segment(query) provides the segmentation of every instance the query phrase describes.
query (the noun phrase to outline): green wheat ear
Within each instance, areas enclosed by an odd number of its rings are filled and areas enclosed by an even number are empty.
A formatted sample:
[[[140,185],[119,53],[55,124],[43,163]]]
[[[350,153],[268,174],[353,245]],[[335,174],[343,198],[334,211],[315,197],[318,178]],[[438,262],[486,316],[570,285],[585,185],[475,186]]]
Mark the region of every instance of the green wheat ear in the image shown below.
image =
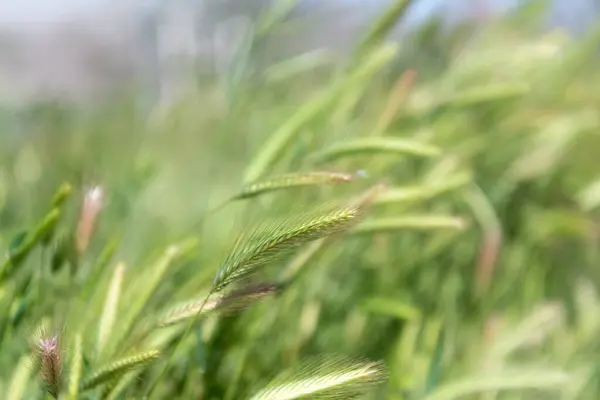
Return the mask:
[[[336,184],[349,182],[353,180],[354,175],[346,173],[328,172],[322,170],[317,172],[310,172],[292,173],[284,174],[260,180],[254,182],[246,185],[237,194],[232,197],[232,200],[236,200],[247,199],[267,192],[303,186],[313,186],[325,184]]]
[[[264,388],[255,393],[249,400],[281,400],[304,399],[337,399],[342,400],[358,398],[370,389],[386,379],[386,371],[383,363],[356,359],[340,356],[333,356],[325,357],[321,356],[307,360],[295,367],[283,372],[277,376]]]
[[[344,206],[331,209],[327,212],[323,211],[324,207],[297,217],[293,217],[281,223],[272,223],[261,226],[251,232],[246,240],[239,239],[237,245],[220,267],[213,282],[213,292],[221,291],[225,287],[250,275],[266,264],[275,260],[305,243],[316,240],[342,232],[355,225],[365,213],[373,198],[375,192],[379,192],[381,186],[377,186],[364,195]]]
[[[117,360],[100,369],[94,373],[83,382],[80,387],[81,391],[87,391],[121,376],[126,373],[134,369],[147,364],[159,357],[159,350],[150,350]]]

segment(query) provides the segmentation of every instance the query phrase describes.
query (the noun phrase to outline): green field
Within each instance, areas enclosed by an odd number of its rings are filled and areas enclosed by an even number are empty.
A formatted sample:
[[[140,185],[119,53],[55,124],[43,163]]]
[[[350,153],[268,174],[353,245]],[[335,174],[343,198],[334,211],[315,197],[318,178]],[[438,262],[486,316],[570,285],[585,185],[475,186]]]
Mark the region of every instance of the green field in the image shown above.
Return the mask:
[[[16,116],[8,112],[0,121],[0,244],[6,251],[0,270],[0,389],[3,399],[289,399],[310,398],[411,400],[592,399],[600,398],[600,76],[596,51],[600,43],[600,27],[576,41],[559,32],[536,33],[530,9],[491,24],[474,36],[467,27],[443,34],[435,23],[397,44],[382,40],[404,13],[407,1],[397,0],[364,36],[347,62],[332,64],[314,56],[288,60],[264,70],[251,70],[261,35],[218,80],[207,77],[176,104],[143,117],[136,102],[126,95],[86,110],[44,103]],[[265,30],[276,29],[285,9],[262,21]]]

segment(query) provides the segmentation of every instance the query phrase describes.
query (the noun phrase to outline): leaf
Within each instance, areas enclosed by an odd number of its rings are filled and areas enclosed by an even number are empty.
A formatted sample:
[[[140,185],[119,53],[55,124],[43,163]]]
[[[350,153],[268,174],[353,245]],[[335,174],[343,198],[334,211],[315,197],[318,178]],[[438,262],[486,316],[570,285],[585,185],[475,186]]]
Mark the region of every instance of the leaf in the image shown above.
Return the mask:
[[[184,303],[170,309],[158,319],[158,326],[163,327],[170,326],[197,317],[199,312],[202,315],[214,311],[218,311],[222,313],[228,313],[240,310],[268,296],[278,293],[280,289],[277,285],[267,284],[260,284],[238,290],[231,291],[230,293],[213,296],[207,300],[195,300]]]
[[[321,162],[334,160],[346,157],[366,154],[379,153],[389,153],[403,155],[412,155],[424,157],[432,157],[441,154],[441,150],[434,146],[409,139],[390,138],[388,137],[373,137],[369,138],[363,138],[355,139],[332,146],[315,155],[316,159]]]
[[[381,45],[391,31],[408,10],[412,2],[411,0],[393,0],[391,6],[387,8],[373,25],[361,41],[356,50],[354,56],[355,61],[361,60],[366,54]]]

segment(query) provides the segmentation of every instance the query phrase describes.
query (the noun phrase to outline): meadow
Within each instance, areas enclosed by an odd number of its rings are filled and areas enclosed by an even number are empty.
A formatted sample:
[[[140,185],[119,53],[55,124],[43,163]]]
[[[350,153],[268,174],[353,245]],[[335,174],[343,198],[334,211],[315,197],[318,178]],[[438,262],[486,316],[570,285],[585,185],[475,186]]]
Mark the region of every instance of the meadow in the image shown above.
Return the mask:
[[[525,8],[474,33],[469,25],[447,32],[433,22],[399,44],[384,39],[401,18],[409,2],[397,0],[373,24],[345,61],[332,63],[315,53],[280,62],[265,69],[253,69],[253,57],[260,57],[261,34],[277,27],[288,10],[282,6],[266,14],[230,69],[216,78],[204,76],[181,100],[144,115],[131,92],[89,109],[47,104],[0,116],[0,244],[5,251],[0,270],[0,389],[6,399],[298,399],[302,398],[407,400],[596,399],[600,394],[599,208],[600,204],[600,80],[596,50],[600,42],[600,27],[575,40],[560,32],[534,29],[535,9]]]

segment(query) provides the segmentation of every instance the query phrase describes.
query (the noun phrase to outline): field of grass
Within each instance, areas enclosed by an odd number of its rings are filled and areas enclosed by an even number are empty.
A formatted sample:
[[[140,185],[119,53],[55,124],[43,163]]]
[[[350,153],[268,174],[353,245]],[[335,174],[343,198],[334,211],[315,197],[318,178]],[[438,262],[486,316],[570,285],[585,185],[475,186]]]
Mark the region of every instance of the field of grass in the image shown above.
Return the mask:
[[[3,118],[0,152],[0,245],[7,251],[0,267],[0,387],[4,399],[238,399],[357,398],[394,400],[513,399],[597,399],[600,394],[600,218],[600,76],[595,52],[600,42],[600,28],[575,42],[560,33],[534,33],[526,12],[491,25],[475,36],[458,33],[436,41],[434,24],[402,43],[388,43],[382,39],[402,14],[407,1],[397,0],[371,29],[345,64],[333,66],[308,57],[287,61],[263,71],[250,71],[252,49],[218,80],[206,80],[181,101],[146,118],[128,96],[88,111],[43,104],[22,115]],[[271,30],[282,12],[263,25]]]

